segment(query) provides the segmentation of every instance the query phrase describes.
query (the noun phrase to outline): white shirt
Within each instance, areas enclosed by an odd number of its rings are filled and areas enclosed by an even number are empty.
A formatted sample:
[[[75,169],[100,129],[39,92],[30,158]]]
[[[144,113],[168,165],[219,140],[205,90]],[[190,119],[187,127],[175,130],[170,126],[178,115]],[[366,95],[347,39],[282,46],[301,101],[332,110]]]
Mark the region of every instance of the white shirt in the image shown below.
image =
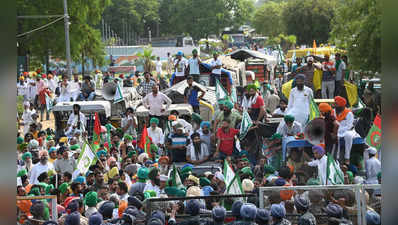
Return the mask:
[[[336,80],[339,81],[344,79],[343,73],[346,68],[346,65],[344,61],[342,60],[339,66],[339,68],[336,68]]]
[[[159,144],[163,144],[164,142],[164,136],[163,132],[161,128],[157,127],[153,130],[153,128],[151,127],[147,129],[149,137],[150,136],[152,140],[152,141],[155,145]]]
[[[146,108],[149,108],[149,114],[152,115],[159,116],[164,115],[166,114],[166,110],[168,109],[172,102],[171,99],[164,94],[160,92],[159,91],[155,97],[153,94],[153,92],[149,92],[145,97],[144,96],[143,103]],[[161,109],[165,109],[165,112],[161,112]],[[163,104],[166,103],[166,107],[163,107]]]
[[[302,132],[302,126],[299,122],[295,121],[293,123],[292,127],[289,128],[284,121],[281,121],[277,129],[277,133],[281,134],[283,137],[292,136],[289,134],[297,135],[297,134]]]
[[[121,125],[122,129],[124,127],[128,124],[129,120],[134,120],[135,124],[138,124],[137,119],[134,115],[133,117],[123,117],[121,120]],[[134,127],[132,123],[131,127],[130,125],[125,132],[125,133],[134,136],[132,137],[137,137],[137,133],[135,128]]]
[[[218,57],[217,60],[214,60],[214,57],[211,62],[210,63],[210,64],[212,67],[217,66],[222,66],[222,63],[220,59]],[[220,74],[221,76],[221,68],[219,69],[213,69],[212,72],[214,74]]]
[[[27,95],[28,99],[30,100],[34,100],[34,98],[37,94],[37,88],[36,83],[34,79],[29,79],[31,78],[27,79],[28,90]]]
[[[353,126],[354,120],[354,116],[352,112],[350,112],[346,115],[345,119],[339,122],[338,133],[338,137],[343,137],[347,131],[350,131]],[[335,111],[334,110],[335,115],[337,115]]]
[[[305,85],[302,91],[301,91],[297,89],[297,87],[293,88],[290,93],[287,107],[286,112],[287,115],[292,115],[294,116],[296,121],[300,122],[301,125],[306,124],[307,120],[308,120],[310,104],[310,99],[313,98],[313,90],[307,87]]]
[[[198,58],[193,58],[193,57],[189,59],[188,62],[190,70],[189,74],[200,74],[199,67]]]
[[[31,117],[33,113],[30,109],[26,109],[26,111],[25,109],[22,115],[22,119],[24,124],[24,134],[28,133],[30,124],[34,122],[33,121],[32,117]]]
[[[367,159],[365,164],[367,180],[366,181],[367,184],[378,184],[377,174],[380,172],[381,172],[381,162],[375,157],[371,157],[373,158]]]
[[[53,80],[55,79],[52,79],[48,80],[48,88],[54,93],[58,85],[57,81]]]
[[[28,87],[26,83],[24,81],[22,85],[19,81],[17,84],[17,95],[20,96],[26,96]]]
[[[39,162],[38,161],[33,167],[30,172],[31,174],[29,179],[31,184],[37,184],[40,182],[37,179],[41,173],[46,172],[48,172],[50,170],[54,170],[53,164],[48,162],[44,165],[43,165]]]
[[[280,115],[286,115],[286,108],[285,111],[283,111],[279,108],[278,108],[274,110],[273,114]]]
[[[191,160],[195,161],[202,160],[210,155],[209,151],[206,144],[205,143],[201,143],[201,150],[199,156],[199,158],[196,157],[195,149],[192,143],[188,146],[188,148],[186,154],[188,155]]]
[[[322,185],[326,185],[327,177],[326,178],[327,168],[327,156],[325,155],[323,155],[321,159],[314,160],[310,162],[308,162],[308,166],[315,167],[317,167],[318,171],[318,176],[320,179],[321,186]]]
[[[76,115],[72,112],[69,117],[68,120],[67,125],[77,125],[78,115]],[[85,115],[81,112],[79,112],[80,116],[80,121],[81,123],[84,127],[85,129],[86,125],[86,120]]]
[[[157,73],[161,73],[162,71],[162,63],[159,59],[159,61],[156,61],[155,65],[156,63],[156,71]]]
[[[187,60],[185,58],[181,58],[181,60],[178,65],[175,72],[175,76],[184,76],[185,74],[185,68],[187,64]],[[176,65],[178,61],[178,59],[175,59],[174,61],[174,65]]]
[[[80,87],[79,82],[72,81],[70,82],[69,83],[67,88],[69,93],[71,93],[75,92],[80,91]]]
[[[150,181],[148,182],[147,182],[145,187],[143,191],[145,194],[145,191],[155,191],[157,197],[158,197],[160,193],[160,190],[159,186],[153,185],[152,184]]]

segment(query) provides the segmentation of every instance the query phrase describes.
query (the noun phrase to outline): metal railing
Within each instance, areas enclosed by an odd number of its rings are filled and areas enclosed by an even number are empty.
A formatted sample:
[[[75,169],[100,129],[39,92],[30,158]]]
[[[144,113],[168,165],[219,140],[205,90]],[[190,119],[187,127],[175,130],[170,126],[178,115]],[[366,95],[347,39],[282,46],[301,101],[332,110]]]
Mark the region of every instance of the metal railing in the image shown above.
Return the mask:
[[[45,196],[16,196],[16,200],[35,200],[50,199],[51,201],[51,216],[53,221],[57,221],[58,217],[57,208],[57,196],[55,195],[47,195]]]
[[[298,190],[306,191],[313,190],[328,190],[326,191],[335,190],[349,190],[354,191],[355,195],[357,224],[366,225],[366,216],[367,206],[366,195],[365,193],[366,189],[381,189],[381,184],[359,184],[355,185],[331,185],[297,186],[283,186],[261,187],[259,189],[259,208],[265,208],[264,198],[265,196],[264,192],[280,191],[289,190],[295,191]]]

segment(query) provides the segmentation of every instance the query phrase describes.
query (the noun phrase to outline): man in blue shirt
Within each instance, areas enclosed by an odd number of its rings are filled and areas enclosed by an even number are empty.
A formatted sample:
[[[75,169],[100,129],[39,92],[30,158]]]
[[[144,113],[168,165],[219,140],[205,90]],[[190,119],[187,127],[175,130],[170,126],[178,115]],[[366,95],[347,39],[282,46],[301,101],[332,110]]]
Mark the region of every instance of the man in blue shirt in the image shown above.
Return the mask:
[[[200,114],[199,105],[199,100],[201,100],[205,94],[205,93],[202,89],[195,85],[193,85],[193,77],[191,76],[190,75],[187,79],[188,87],[185,88],[184,93],[184,99],[185,103],[189,103],[192,107],[194,112]],[[201,94],[198,98],[199,92],[201,92]]]

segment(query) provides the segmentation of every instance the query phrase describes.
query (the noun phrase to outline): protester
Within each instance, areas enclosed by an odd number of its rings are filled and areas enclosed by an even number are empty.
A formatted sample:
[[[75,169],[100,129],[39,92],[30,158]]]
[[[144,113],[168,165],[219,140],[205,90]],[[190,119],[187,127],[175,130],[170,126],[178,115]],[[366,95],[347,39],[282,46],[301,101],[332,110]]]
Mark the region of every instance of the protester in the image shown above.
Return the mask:
[[[179,82],[184,80],[185,78],[185,72],[187,65],[188,62],[187,61],[183,56],[183,54],[180,50],[176,55],[176,58],[173,63],[174,67],[175,73],[174,83],[176,84]]]
[[[305,76],[302,74],[298,74],[295,78],[296,83],[296,87],[292,88],[291,92],[290,92],[286,114],[293,115],[296,119],[302,126],[306,124],[308,119],[309,114],[310,104],[311,98],[313,98],[313,91],[309,88],[304,85]]]
[[[156,82],[151,79],[152,75],[150,72],[144,72],[144,77],[145,79],[139,83],[138,88],[137,86],[137,91],[140,95],[144,97],[153,90],[153,86],[156,86]]]
[[[210,81],[209,85],[211,86],[215,86],[216,84],[216,80],[220,81],[221,77],[221,75],[222,61],[218,58],[218,54],[217,52],[213,52],[213,58],[210,63],[211,68]]]
[[[200,114],[199,105],[200,105],[199,102],[203,97],[205,95],[205,91],[202,90],[199,86],[195,85],[193,85],[193,82],[194,80],[192,76],[188,76],[187,79],[188,87],[185,88],[184,93],[184,101],[185,103],[189,103],[192,107],[194,112]],[[199,92],[201,93],[199,97]]]

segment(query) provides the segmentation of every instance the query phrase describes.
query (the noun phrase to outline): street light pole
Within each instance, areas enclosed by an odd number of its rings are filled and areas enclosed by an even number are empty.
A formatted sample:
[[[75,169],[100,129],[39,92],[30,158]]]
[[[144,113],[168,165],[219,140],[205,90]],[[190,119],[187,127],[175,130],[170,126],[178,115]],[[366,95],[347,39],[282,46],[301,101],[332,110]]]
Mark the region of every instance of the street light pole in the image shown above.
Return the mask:
[[[69,78],[72,76],[71,63],[70,43],[69,34],[69,17],[67,9],[67,0],[63,0],[64,12],[64,20],[65,26],[64,24],[65,29],[65,33],[66,51],[67,69],[67,74]]]

